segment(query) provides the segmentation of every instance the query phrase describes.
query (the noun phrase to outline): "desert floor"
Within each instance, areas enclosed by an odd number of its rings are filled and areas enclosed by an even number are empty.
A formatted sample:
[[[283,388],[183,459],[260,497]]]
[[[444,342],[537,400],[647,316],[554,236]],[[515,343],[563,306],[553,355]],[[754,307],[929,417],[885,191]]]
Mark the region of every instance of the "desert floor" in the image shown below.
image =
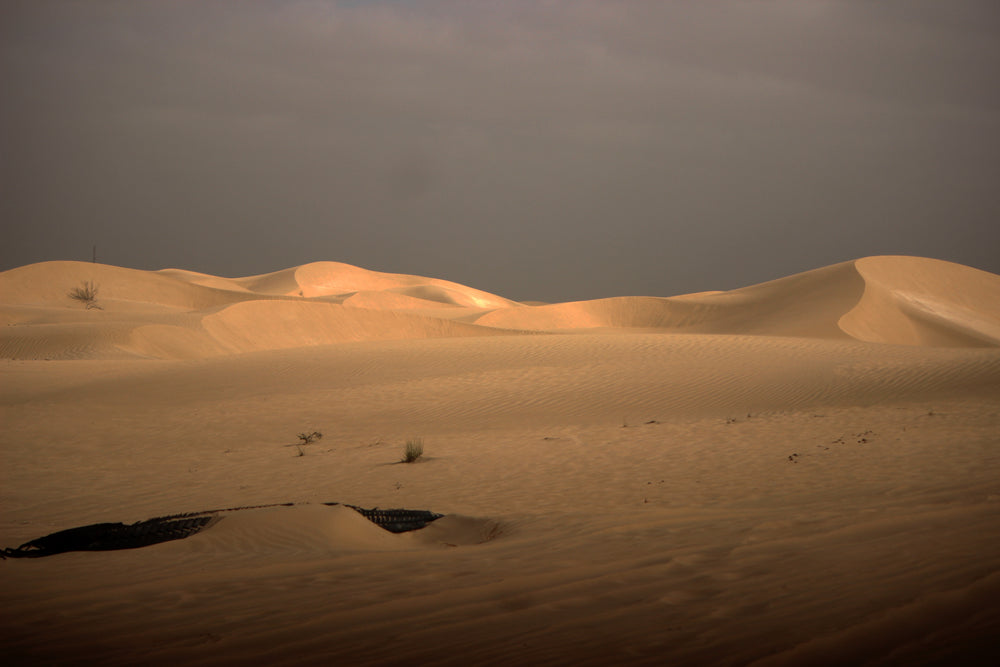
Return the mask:
[[[452,283],[322,263],[243,280],[55,261],[0,273],[0,546],[11,547],[65,528],[212,509],[294,502],[294,506],[241,510],[190,538],[132,550],[72,553],[0,562],[0,654],[6,664],[196,665],[467,664],[997,664],[1000,648],[1000,277],[946,263],[915,258],[867,258],[732,292],[527,306]],[[421,530],[394,536],[334,501],[366,507],[426,509],[447,515]],[[88,279],[99,285],[98,310],[66,298],[66,290]],[[426,454],[414,464],[399,463],[405,441],[422,437]],[[298,456],[296,433],[322,431]]]

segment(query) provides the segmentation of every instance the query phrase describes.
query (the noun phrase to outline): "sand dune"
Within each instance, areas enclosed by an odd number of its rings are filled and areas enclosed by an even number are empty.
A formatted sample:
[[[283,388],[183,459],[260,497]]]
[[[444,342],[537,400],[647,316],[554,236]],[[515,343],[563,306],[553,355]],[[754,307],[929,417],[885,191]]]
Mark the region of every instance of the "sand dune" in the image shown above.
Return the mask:
[[[68,309],[77,304],[67,298],[68,292],[85,281],[92,281],[99,286],[100,301],[107,311],[136,310],[153,308],[157,310],[177,309],[194,310],[217,306],[248,298],[244,293],[190,282],[167,273],[142,271],[99,264],[58,261],[29,265],[0,273],[0,304]]]
[[[348,341],[490,335],[510,333],[458,321],[478,316],[484,307],[509,306],[513,302],[470,288],[437,279],[379,273],[329,261],[263,275],[233,280],[173,269],[149,272],[76,262],[47,262],[0,273],[0,317],[7,327],[0,341],[0,355],[9,358],[61,359],[76,358],[124,358],[131,355],[161,358],[188,359],[255,350],[323,345]],[[69,291],[87,281],[97,284],[100,309],[87,310],[67,297]]]
[[[1000,282],[998,276],[959,265],[927,259],[904,257],[865,258],[856,262],[858,273],[865,279],[865,291],[858,304],[841,318],[840,327],[850,335],[861,340],[919,345],[1000,345]]]
[[[225,507],[297,504],[235,512],[188,539],[128,550],[0,562],[0,651],[11,664],[202,664],[768,664],[971,664],[1000,657],[1000,458],[1000,277],[938,260],[874,256],[736,290],[667,297],[645,295],[529,307],[444,280],[380,273],[328,261],[247,278],[223,278],[179,270],[150,272],[74,262],[48,262],[0,273],[0,546],[11,547],[66,528]],[[391,535],[352,510],[325,502],[430,510],[447,515],[418,532]],[[87,310],[66,293],[85,279],[99,284],[99,309]],[[403,442],[422,437],[426,455],[414,464],[399,463]],[[325,436],[298,451],[296,433],[314,430]]]
[[[375,272],[335,262],[321,262],[255,277],[230,279],[177,270],[148,272],[75,262],[47,262],[0,273],[0,317],[7,326],[0,341],[0,355],[9,358],[122,358],[131,355],[187,359],[247,351],[312,346],[351,341],[508,334],[512,331],[559,332],[590,330],[653,330],[671,333],[805,337],[928,346],[1000,346],[1000,277],[943,261],[901,257],[877,257],[848,262],[737,290],[672,297],[624,297],[527,307],[496,296],[443,280]],[[86,280],[98,285],[101,310],[84,311],[66,296],[69,290]]]
[[[561,330],[585,328],[658,328],[694,333],[772,335],[829,338],[850,337],[865,341],[917,345],[999,345],[1000,337],[1000,277],[966,267],[936,260],[900,257],[874,257],[828,267],[737,290],[668,298],[626,297],[492,311],[476,320],[485,325],[534,330]]]
[[[341,302],[346,306],[382,310],[414,310],[425,309],[429,307],[437,307],[444,305],[439,302],[431,303],[426,299],[417,296],[413,296],[393,290],[380,291],[374,290],[365,290],[352,293]]]
[[[864,291],[864,284],[853,263],[849,262],[734,291],[705,293],[670,298],[626,297],[494,311],[476,320],[483,324],[543,330],[561,330],[583,328],[655,328],[690,333],[783,335],[828,338],[844,338],[848,335],[836,325],[839,317],[857,303]]]
[[[242,281],[253,281],[253,278],[235,279],[231,279],[197,272],[178,269],[164,269],[156,272],[156,273],[180,280],[191,284],[229,291],[250,292],[255,290],[250,290],[243,286]],[[258,291],[264,293],[263,289]]]
[[[300,286],[296,279],[297,268],[290,268],[275,272],[242,278],[232,279],[235,283],[257,294],[280,296],[302,296]]]
[[[372,271],[337,262],[317,262],[299,267],[295,271],[295,278],[303,292],[303,296],[324,296],[353,293],[358,291],[389,290],[401,292],[410,296],[459,305],[479,307],[500,307],[512,305],[511,301],[495,295],[444,280]]]

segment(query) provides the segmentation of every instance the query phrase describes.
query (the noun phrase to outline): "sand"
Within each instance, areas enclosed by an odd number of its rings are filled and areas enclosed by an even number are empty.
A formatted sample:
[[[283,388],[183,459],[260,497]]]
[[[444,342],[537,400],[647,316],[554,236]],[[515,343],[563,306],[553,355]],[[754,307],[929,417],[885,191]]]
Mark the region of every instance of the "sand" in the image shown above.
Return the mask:
[[[0,272],[0,546],[11,547],[68,527],[218,508],[293,502],[295,506],[238,511],[190,538],[137,549],[0,561],[0,653],[7,664],[196,665],[467,664],[994,664],[1000,656],[1000,330],[1000,276],[933,259],[872,256],[729,292],[527,305],[447,281],[320,262],[261,276],[231,279],[178,270],[150,272],[76,262],[48,262]],[[323,503],[432,510],[447,515],[421,531],[392,535],[347,508]],[[97,310],[66,297],[83,280],[98,285]],[[399,463],[406,439],[422,437],[426,454],[414,464]],[[324,438],[296,449],[297,433],[317,430]]]

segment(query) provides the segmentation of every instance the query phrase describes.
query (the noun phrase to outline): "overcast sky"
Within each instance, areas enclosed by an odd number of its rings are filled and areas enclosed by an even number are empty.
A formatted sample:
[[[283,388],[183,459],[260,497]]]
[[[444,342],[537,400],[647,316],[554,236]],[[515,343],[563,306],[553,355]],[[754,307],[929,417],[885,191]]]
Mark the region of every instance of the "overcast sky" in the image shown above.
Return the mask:
[[[93,243],[103,263],[145,269],[176,267],[232,277],[262,273],[318,260],[342,261],[372,269],[445,278],[513,298],[558,301],[620,295],[662,296],[742,286],[870,254],[905,254],[937,257],[1000,273],[1000,7],[996,0],[611,2],[606,0],[472,1],[100,1],[0,2],[0,222],[0,270],[47,259],[90,260]]]

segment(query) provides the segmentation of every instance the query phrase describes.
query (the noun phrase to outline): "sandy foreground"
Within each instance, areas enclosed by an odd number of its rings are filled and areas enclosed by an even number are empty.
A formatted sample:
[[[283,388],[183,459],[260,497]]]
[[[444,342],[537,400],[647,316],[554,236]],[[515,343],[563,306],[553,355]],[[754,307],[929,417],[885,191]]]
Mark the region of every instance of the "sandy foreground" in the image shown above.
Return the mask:
[[[734,291],[526,306],[448,281],[374,272],[330,261],[260,276],[230,279],[176,270],[149,272],[72,261],[36,264],[0,273],[0,546],[11,547],[65,528],[220,508],[297,503],[235,512],[193,537],[134,550],[72,553],[0,562],[0,653],[5,664],[197,665],[468,664],[690,664],[694,665],[997,664],[1000,651],[1000,276],[936,260],[874,256]],[[447,515],[422,530],[394,536],[334,501],[367,507],[428,509]],[[97,310],[66,294],[86,280],[98,286]],[[426,455],[414,464],[399,463],[405,441],[422,437]],[[323,432],[297,456],[296,433]]]

